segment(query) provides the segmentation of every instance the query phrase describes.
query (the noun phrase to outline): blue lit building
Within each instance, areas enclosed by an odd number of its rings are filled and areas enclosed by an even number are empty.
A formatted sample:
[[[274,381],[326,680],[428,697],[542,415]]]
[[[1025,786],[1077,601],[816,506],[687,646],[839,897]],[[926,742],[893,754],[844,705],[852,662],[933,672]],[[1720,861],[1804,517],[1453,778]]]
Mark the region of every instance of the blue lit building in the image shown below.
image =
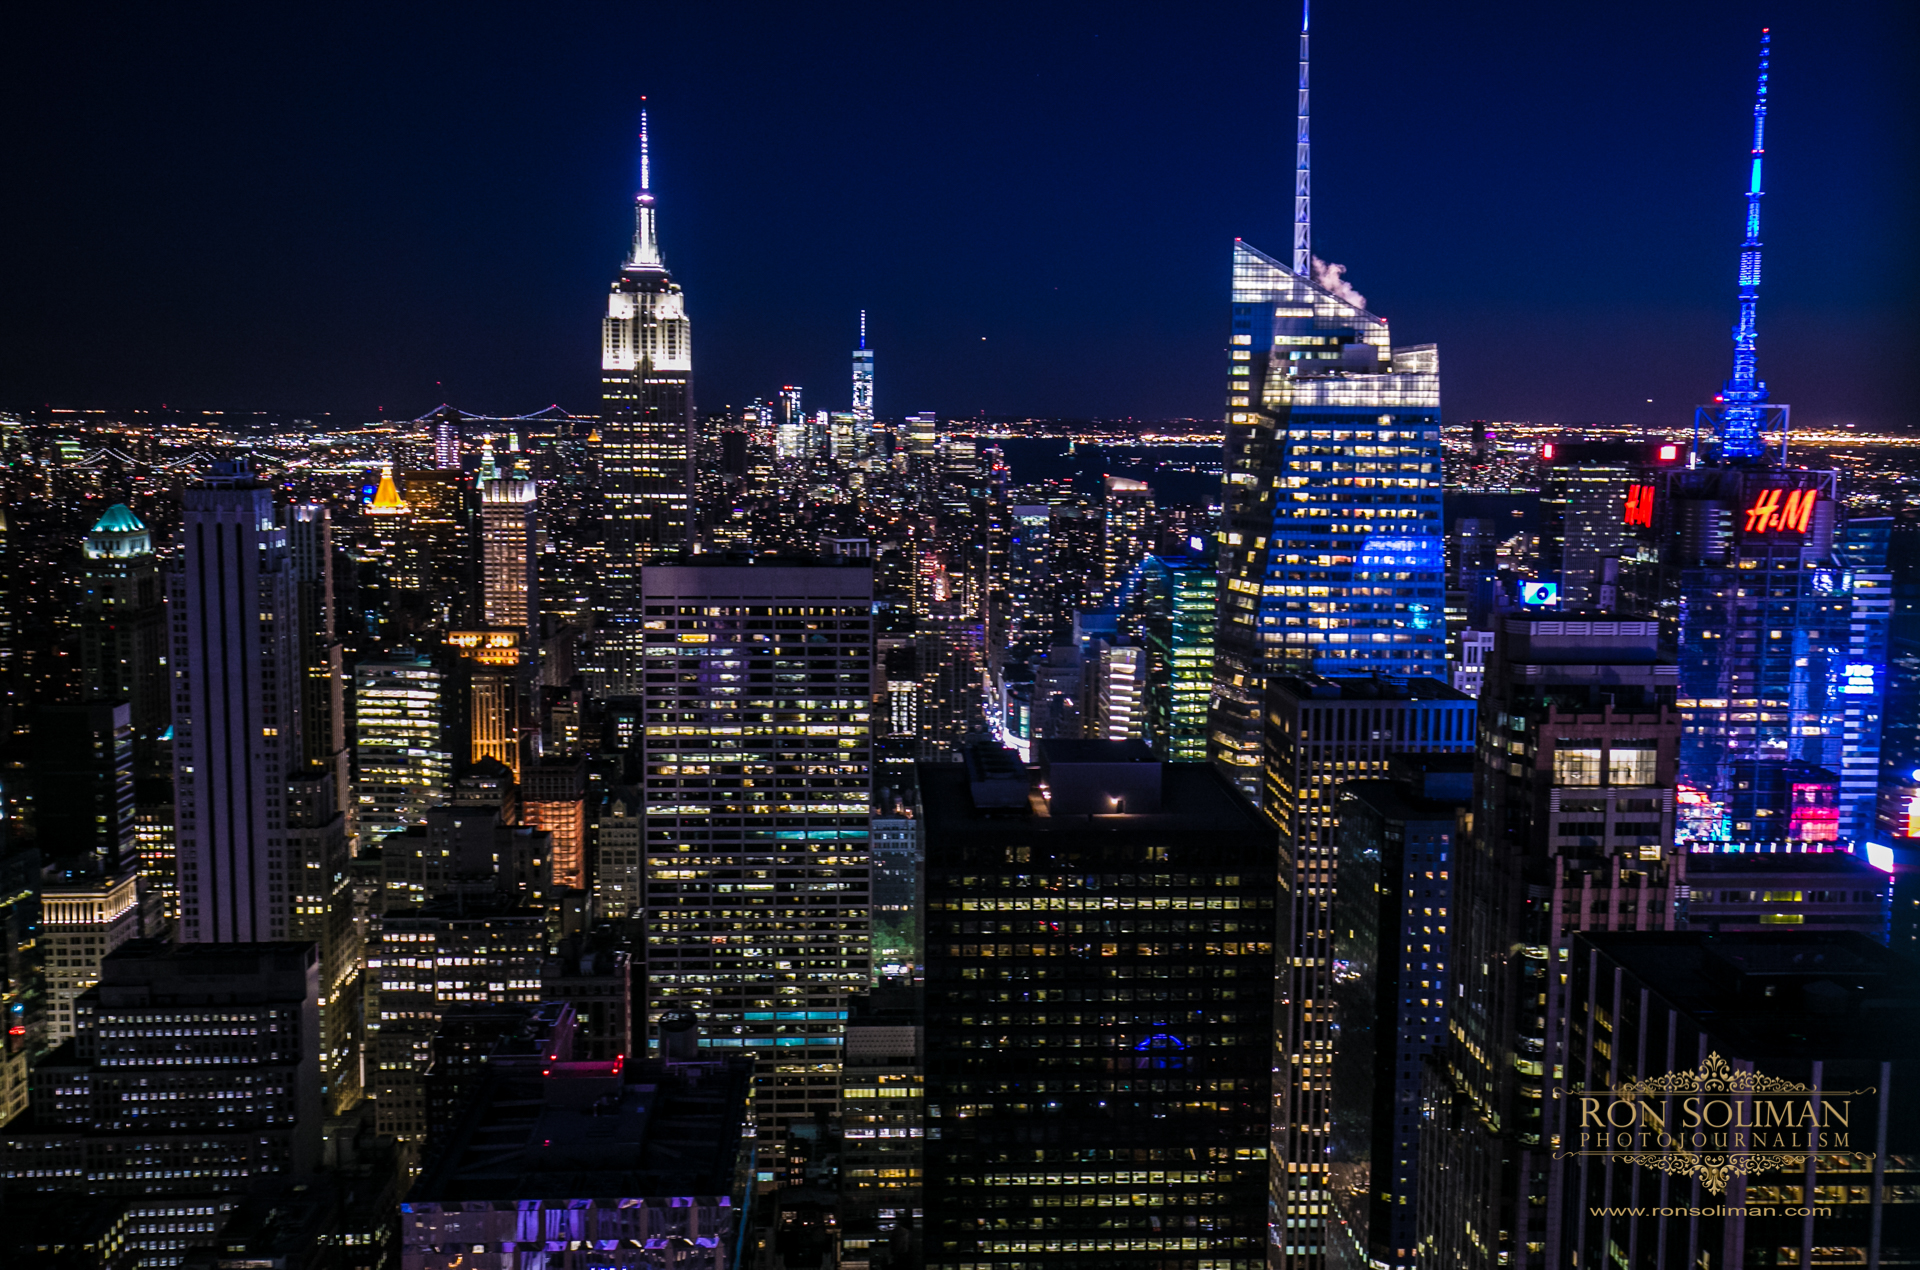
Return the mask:
[[[1855,843],[1873,834],[1892,592],[1887,563],[1887,522],[1844,516],[1836,473],[1756,466],[1719,466],[1667,473],[1652,514],[1666,545],[1665,598],[1677,631],[1678,705],[1685,725],[1679,766],[1680,836],[1692,844]],[[1832,797],[1813,791],[1831,785]]]
[[[1220,604],[1209,755],[1251,798],[1260,798],[1261,702],[1267,678],[1277,674],[1445,676],[1444,569],[1438,355],[1433,345],[1391,348],[1386,320],[1368,312],[1350,290],[1331,291],[1238,240],[1235,244],[1220,548]]]

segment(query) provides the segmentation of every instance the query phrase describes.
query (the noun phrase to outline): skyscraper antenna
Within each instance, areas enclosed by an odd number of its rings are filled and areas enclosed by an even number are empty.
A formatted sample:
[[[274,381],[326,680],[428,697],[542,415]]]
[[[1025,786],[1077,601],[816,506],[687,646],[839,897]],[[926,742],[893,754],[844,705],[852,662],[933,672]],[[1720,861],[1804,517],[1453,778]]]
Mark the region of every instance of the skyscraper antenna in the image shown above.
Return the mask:
[[[658,241],[655,220],[655,200],[651,191],[649,122],[647,110],[643,106],[640,124],[640,188],[635,197],[635,232],[627,263],[628,268],[663,269],[664,264]]]
[[[863,309],[860,313],[860,341],[859,346],[862,350],[866,348],[866,314]]]
[[[1762,29],[1755,103],[1745,233],[1740,255],[1738,319],[1733,329],[1734,369],[1723,390],[1720,423],[1721,456],[1725,459],[1753,459],[1763,453],[1761,430],[1768,393],[1765,383],[1757,378],[1756,339],[1757,302],[1761,277],[1760,204],[1763,193],[1762,170],[1770,56],[1770,29]]]
[[[1309,30],[1310,0],[1302,0],[1302,20],[1300,33],[1294,214],[1293,264],[1295,273],[1304,278],[1311,278],[1310,155],[1309,126]]]
[[[650,161],[648,127],[648,112],[643,108],[639,135],[640,143],[640,195],[644,196],[650,193],[651,186],[650,177]]]

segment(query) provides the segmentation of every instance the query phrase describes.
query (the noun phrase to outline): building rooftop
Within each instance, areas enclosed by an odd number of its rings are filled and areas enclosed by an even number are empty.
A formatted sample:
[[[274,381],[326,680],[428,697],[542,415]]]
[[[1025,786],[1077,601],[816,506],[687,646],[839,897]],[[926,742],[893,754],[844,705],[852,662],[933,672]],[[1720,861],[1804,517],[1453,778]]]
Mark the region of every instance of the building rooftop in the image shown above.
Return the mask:
[[[147,531],[147,527],[127,505],[117,503],[110,507],[94,524],[89,532],[121,534],[128,533],[143,533]]]
[[[409,1203],[732,1196],[738,1187],[752,1059],[744,1057],[700,1064],[651,1064],[629,1072],[626,1062],[551,1062],[537,1071],[491,1071],[487,1085],[434,1152],[409,1195]]]
[[[1270,837],[1272,832],[1256,811],[1211,765],[1203,763],[1159,763],[1159,811],[1143,812],[1065,814],[1049,807],[1044,797],[1030,797],[1021,807],[975,805],[967,765],[924,763],[916,766],[927,841],[1004,841],[1100,830],[1112,833],[1211,836],[1242,833]]]
[[[1704,874],[1727,875],[1769,875],[1786,874],[1832,876],[1856,876],[1882,881],[1885,876],[1862,858],[1843,851],[1791,851],[1756,853],[1732,853],[1708,851],[1692,851],[1687,858],[1687,871],[1689,878]]]
[[[1438,820],[1453,823],[1460,808],[1471,803],[1471,787],[1462,795],[1455,797],[1426,797],[1404,782],[1392,780],[1347,781],[1338,787],[1339,798],[1354,797],[1390,820]]]
[[[1440,680],[1422,676],[1405,677],[1327,677],[1315,675],[1290,675],[1271,678],[1269,691],[1276,690],[1301,700],[1390,701],[1473,701],[1472,697]]]
[[[1856,932],[1781,931],[1761,933],[1642,932],[1586,933],[1577,936],[1573,955],[1577,964],[1590,944],[1746,1059],[1890,1060],[1912,1056],[1920,1046],[1920,963]]]

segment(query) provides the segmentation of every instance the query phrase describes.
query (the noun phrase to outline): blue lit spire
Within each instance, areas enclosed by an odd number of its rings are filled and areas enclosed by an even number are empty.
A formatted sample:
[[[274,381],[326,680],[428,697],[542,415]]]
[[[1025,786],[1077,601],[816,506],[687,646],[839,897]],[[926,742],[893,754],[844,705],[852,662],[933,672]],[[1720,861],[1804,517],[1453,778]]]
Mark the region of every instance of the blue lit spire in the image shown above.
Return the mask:
[[[1309,32],[1310,0],[1302,0],[1302,20],[1299,50],[1293,256],[1293,271],[1302,278],[1313,278],[1310,219],[1309,69]]]
[[[1747,196],[1746,232],[1740,255],[1738,321],[1733,329],[1734,353],[1733,371],[1720,397],[1724,407],[1719,411],[1721,458],[1741,461],[1760,457],[1764,451],[1761,432],[1768,392],[1765,382],[1758,379],[1755,345],[1757,304],[1761,275],[1760,202],[1762,195],[1762,162],[1764,155],[1764,127],[1767,109],[1770,39],[1769,29],[1762,29],[1751,156],[1751,177]]]

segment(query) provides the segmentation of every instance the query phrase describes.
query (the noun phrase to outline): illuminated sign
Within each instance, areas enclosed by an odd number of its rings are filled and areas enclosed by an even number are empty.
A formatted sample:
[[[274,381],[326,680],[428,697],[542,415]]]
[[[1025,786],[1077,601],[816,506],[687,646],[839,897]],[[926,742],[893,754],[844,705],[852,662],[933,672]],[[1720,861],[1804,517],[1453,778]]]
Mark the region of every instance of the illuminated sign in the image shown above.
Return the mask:
[[[1547,443],[1542,446],[1541,451],[1541,459],[1550,461],[1554,458],[1555,452],[1555,446],[1551,443]]]
[[[1552,606],[1558,603],[1558,584],[1554,582],[1521,582],[1520,587],[1520,598],[1523,605],[1536,606]]]
[[[1629,487],[1625,511],[1624,521],[1626,525],[1651,527],[1655,492],[1655,486],[1635,484]]]
[[[1668,444],[1660,447],[1658,453],[1659,461],[1664,462],[1676,461],[1678,457],[1678,445]]]
[[[1840,689],[1843,694],[1858,695],[1865,695],[1874,693],[1874,681],[1879,667],[1866,663],[1851,663],[1844,667],[1845,684]]]
[[[1812,489],[1794,490],[1771,488],[1759,492],[1746,511],[1745,533],[1784,531],[1803,534],[1807,531],[1818,492]]]

